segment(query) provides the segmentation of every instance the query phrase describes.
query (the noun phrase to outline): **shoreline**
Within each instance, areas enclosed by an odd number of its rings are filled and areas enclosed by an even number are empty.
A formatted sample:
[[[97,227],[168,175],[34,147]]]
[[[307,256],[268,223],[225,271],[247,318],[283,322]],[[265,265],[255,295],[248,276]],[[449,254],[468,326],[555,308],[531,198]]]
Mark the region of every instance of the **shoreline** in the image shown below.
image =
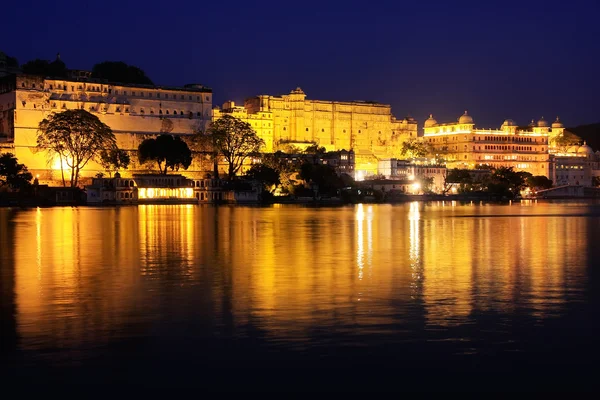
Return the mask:
[[[340,198],[322,198],[318,199],[308,198],[286,198],[279,201],[259,202],[207,202],[172,200],[119,202],[94,203],[78,202],[53,202],[46,199],[25,199],[21,201],[14,201],[0,202],[0,208],[40,208],[63,207],[115,207],[149,205],[199,205],[222,206],[259,206],[286,205],[327,206],[340,206],[360,204],[401,204],[415,202],[456,202],[465,203],[480,202],[499,204],[506,204],[525,201],[539,201],[543,202],[583,200],[583,201],[600,200],[596,197],[570,197],[566,196],[553,198],[529,198],[509,199],[496,196],[430,195],[407,195],[397,199],[378,201],[373,198],[367,198],[355,201],[345,201]]]

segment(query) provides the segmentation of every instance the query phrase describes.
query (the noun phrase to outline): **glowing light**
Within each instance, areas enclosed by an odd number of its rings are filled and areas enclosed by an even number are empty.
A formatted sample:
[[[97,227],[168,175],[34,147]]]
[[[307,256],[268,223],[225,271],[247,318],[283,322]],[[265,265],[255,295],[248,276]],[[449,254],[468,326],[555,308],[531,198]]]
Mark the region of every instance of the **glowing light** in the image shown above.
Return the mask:
[[[165,198],[185,199],[189,199],[194,198],[194,192],[193,188],[190,187],[186,188],[138,188],[138,198],[141,199]]]
[[[412,181],[413,180],[415,179],[415,176],[411,174],[411,175],[408,176],[408,179]]]
[[[421,184],[417,182],[411,185],[413,192],[413,193],[417,193],[421,188]]]

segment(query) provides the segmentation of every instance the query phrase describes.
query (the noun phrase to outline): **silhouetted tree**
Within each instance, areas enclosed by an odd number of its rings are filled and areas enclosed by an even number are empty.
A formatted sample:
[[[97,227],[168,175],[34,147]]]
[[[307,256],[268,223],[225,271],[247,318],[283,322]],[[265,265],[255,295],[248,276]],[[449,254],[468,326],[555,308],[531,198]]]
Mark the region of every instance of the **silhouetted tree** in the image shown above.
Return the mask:
[[[63,185],[66,186],[63,168],[63,161],[71,169],[70,186],[77,187],[80,172],[90,160],[99,156],[102,150],[116,147],[116,139],[111,129],[94,115],[82,109],[76,109],[53,114],[40,122],[37,137],[37,150],[48,150],[50,154],[58,156],[60,161]]]
[[[280,184],[280,176],[279,172],[275,169],[270,167],[263,164],[255,164],[247,171],[246,176],[250,178],[258,181],[262,183],[265,188],[276,186]]]
[[[39,59],[31,60],[21,66],[22,72],[26,74],[37,75],[45,77],[49,77],[66,78],[68,75],[68,70],[64,62],[58,56],[54,61],[50,62],[46,60]]]
[[[108,172],[110,177],[112,177],[112,171],[117,172],[121,169],[125,169],[129,166],[130,162],[130,157],[128,153],[124,150],[115,147],[108,149],[103,149],[100,153],[99,162],[104,169]]]
[[[250,155],[258,153],[264,144],[263,140],[259,138],[255,132],[249,124],[229,115],[225,115],[213,123],[209,129],[207,135],[199,134],[204,136],[198,140],[208,143],[208,147],[212,148],[215,154],[222,156],[228,164],[228,178],[232,179]]]
[[[305,154],[310,154],[321,155],[326,153],[326,148],[324,147],[320,147],[316,144],[314,144],[312,145],[307,147],[304,151]]]
[[[13,190],[21,190],[29,186],[32,179],[32,175],[24,164],[19,164],[16,157],[12,154],[8,153],[0,154],[0,188],[7,187]]]
[[[552,180],[549,179],[545,176],[530,176],[526,178],[526,185],[531,188],[534,189],[546,189],[551,188],[553,184]]]
[[[401,149],[401,155],[404,157],[413,158],[417,158],[424,157],[431,153],[431,149],[428,144],[418,140],[414,139],[410,139],[403,143]]]
[[[153,82],[148,78],[143,70],[135,66],[129,65],[120,61],[107,61],[93,65],[92,70],[92,78],[105,79],[109,81],[114,82],[137,84],[144,84],[153,85]]]
[[[182,166],[185,170],[191,165],[192,159],[192,154],[187,144],[179,137],[175,137],[168,134],[161,134],[156,139],[152,138],[144,140],[138,147],[138,158],[140,163],[145,163],[149,161],[154,161],[157,163],[160,173],[167,174],[168,168],[174,171],[178,171]]]

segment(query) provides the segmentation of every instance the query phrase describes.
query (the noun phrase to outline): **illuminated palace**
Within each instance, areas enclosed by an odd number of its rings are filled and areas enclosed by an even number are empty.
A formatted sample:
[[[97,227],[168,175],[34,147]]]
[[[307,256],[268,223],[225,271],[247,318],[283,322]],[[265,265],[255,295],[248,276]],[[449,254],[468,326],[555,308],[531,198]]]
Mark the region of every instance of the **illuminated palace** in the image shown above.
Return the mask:
[[[125,150],[136,151],[139,143],[146,138],[164,132],[176,135],[191,135],[197,130],[205,130],[211,120],[212,98],[212,90],[198,84],[192,84],[181,87],[166,87],[149,85],[119,84],[89,78],[90,73],[85,71],[72,71],[72,77],[68,79],[52,79],[20,74],[7,76],[0,78],[0,141],[4,149],[15,153],[20,162],[26,164],[34,174],[40,174],[40,180],[54,180],[59,176],[60,163],[47,158],[47,155],[35,152],[37,130],[40,122],[54,112],[59,112],[71,109],[83,109],[92,113],[113,130],[119,147]],[[88,178],[103,170],[98,166],[91,163],[82,174]],[[132,165],[129,170],[141,169],[135,162],[136,157],[132,157]],[[194,173],[194,164],[190,170]]]
[[[550,138],[561,134],[564,129],[560,123],[553,124],[551,129],[548,123],[542,118],[536,123],[532,122],[526,129],[520,129],[512,120],[507,119],[498,130],[476,128],[472,117],[466,111],[456,122],[439,124],[431,115],[424,123],[424,139],[436,152],[447,160],[448,168],[474,168],[479,165],[501,166],[512,167],[516,170],[526,171],[536,175],[550,176],[550,165],[548,144]]]
[[[232,102],[225,103],[222,110],[215,109],[213,116],[216,120],[224,114],[230,114],[250,123],[265,143],[265,151],[284,150],[291,145],[302,149],[312,144],[318,144],[329,151],[346,150],[354,150],[356,159],[356,170],[362,170],[367,174],[376,174],[378,158],[399,157],[402,143],[408,139],[417,137],[417,122],[409,117],[399,120],[392,115],[390,105],[364,101],[344,102],[316,100],[309,100],[301,89],[297,88],[286,95],[279,96],[261,95],[246,100],[243,107],[237,106]]]

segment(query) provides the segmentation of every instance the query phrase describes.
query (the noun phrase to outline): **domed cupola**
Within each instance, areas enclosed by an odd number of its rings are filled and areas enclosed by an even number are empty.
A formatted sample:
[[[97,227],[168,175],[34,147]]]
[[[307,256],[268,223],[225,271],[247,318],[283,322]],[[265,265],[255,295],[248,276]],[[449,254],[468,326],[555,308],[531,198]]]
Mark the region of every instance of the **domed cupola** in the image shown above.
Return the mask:
[[[541,118],[537,123],[537,127],[547,127],[549,126],[547,121],[542,117]]]
[[[466,110],[463,115],[460,116],[459,121],[458,119],[459,124],[474,124],[473,119],[470,115],[469,116]]]
[[[507,119],[503,122],[502,127],[509,127],[516,126],[516,123],[511,119]]]
[[[557,116],[555,121],[553,122],[551,126],[553,129],[560,128],[564,128],[564,126],[560,121],[558,116]]]
[[[585,141],[584,141],[583,145],[578,148],[577,153],[578,155],[593,156],[594,154],[594,152],[592,148],[588,145],[587,145]]]
[[[424,123],[424,127],[427,128],[435,126],[437,123],[437,122],[433,117],[431,113],[429,117]]]

